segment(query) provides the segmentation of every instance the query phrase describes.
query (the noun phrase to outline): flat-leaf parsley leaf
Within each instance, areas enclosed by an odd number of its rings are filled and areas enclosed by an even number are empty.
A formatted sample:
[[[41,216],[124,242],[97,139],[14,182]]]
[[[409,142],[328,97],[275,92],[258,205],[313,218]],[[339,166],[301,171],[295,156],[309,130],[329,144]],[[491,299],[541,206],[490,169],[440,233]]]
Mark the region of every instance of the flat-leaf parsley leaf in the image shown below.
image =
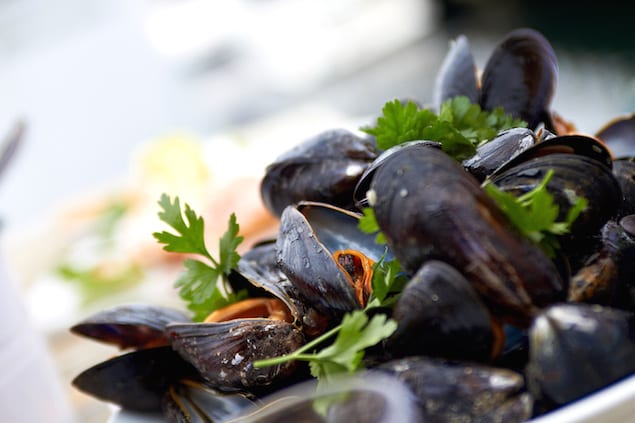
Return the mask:
[[[513,127],[526,126],[525,122],[505,114],[502,109],[498,108],[492,111],[483,111],[478,104],[472,104],[468,98],[463,96],[458,96],[443,103],[438,115],[428,109],[419,109],[415,103],[411,102],[403,103],[397,99],[385,104],[375,126],[361,129],[367,133],[375,136],[378,148],[385,150],[406,141],[427,140],[440,142],[443,150],[457,160],[462,160],[472,156],[476,150],[476,146],[493,138],[501,131]]]
[[[239,226],[233,213],[229,219],[228,228],[219,241],[219,259],[215,260],[209,252],[205,244],[204,235],[204,219],[199,216],[186,204],[184,212],[182,212],[178,196],[172,202],[168,195],[163,194],[159,202],[162,210],[159,214],[159,218],[175,230],[177,234],[165,231],[152,233],[158,242],[164,245],[164,251],[201,255],[208,263],[195,259],[189,258],[185,260],[184,264],[186,271],[175,281],[175,287],[179,288],[179,294],[182,299],[187,302],[187,306],[194,314],[194,321],[201,321],[212,311],[237,301],[243,297],[243,293],[234,293],[227,279],[232,270],[237,266],[240,256],[235,250],[243,240],[243,236],[238,236]],[[183,218],[184,214],[187,222]]]
[[[572,224],[582,211],[586,208],[588,201],[582,197],[573,197],[572,206],[568,211],[564,221],[556,221],[560,209],[547,189],[547,185],[554,172],[550,169],[541,182],[536,187],[524,194],[517,197],[501,190],[491,183],[485,183],[484,188],[488,195],[493,198],[515,228],[525,236],[540,246],[550,257],[554,257],[556,251],[559,247],[557,236],[565,234],[569,232]]]

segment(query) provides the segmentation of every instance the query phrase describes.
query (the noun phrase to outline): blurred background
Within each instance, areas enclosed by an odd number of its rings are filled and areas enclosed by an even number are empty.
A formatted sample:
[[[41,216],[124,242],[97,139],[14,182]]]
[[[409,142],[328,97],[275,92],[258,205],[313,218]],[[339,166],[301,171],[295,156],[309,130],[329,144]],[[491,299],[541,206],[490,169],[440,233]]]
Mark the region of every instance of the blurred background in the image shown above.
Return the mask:
[[[181,265],[162,254],[150,234],[162,228],[156,216],[160,192],[178,193],[210,220],[210,238],[224,227],[229,212],[236,211],[246,233],[254,240],[272,233],[276,223],[261,209],[257,185],[267,163],[290,146],[324,130],[342,126],[354,130],[378,113],[385,102],[401,96],[431,103],[435,77],[451,40],[461,33],[468,36],[478,66],[482,68],[495,45],[511,29],[527,25],[541,31],[551,42],[559,60],[559,80],[553,109],[586,133],[593,133],[615,116],[635,111],[635,29],[631,21],[635,4],[616,0],[563,2],[504,0],[227,0],[220,2],[196,0],[0,0],[0,139],[22,121],[24,135],[9,164],[1,168],[0,205],[2,259],[8,282],[14,284],[24,307],[24,325],[40,336],[71,412],[64,418],[95,422],[106,421],[112,409],[71,389],[70,380],[77,372],[113,354],[113,350],[68,335],[68,327],[92,311],[121,302],[154,302],[180,306],[171,284]]]

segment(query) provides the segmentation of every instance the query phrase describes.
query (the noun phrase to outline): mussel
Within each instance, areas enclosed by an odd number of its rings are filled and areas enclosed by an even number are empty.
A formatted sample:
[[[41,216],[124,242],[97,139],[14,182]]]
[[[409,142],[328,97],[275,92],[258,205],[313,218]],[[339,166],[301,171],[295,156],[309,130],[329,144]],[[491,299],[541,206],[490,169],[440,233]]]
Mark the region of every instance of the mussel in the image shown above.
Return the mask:
[[[626,157],[619,159],[613,161],[613,173],[619,183],[623,197],[618,214],[621,216],[635,214],[635,156],[631,157]]]
[[[616,158],[628,157],[635,156],[635,113],[616,118],[604,125],[601,129],[596,132],[597,137],[605,142],[611,150]]]
[[[547,184],[547,190],[553,195],[555,203],[559,206],[558,221],[563,221],[571,207],[575,204],[576,198],[583,197],[588,201],[587,207],[580,214],[571,227],[571,234],[581,239],[586,236],[597,234],[604,223],[617,214],[622,201],[622,194],[619,184],[609,168],[597,160],[578,154],[550,154],[545,156],[535,158],[519,164],[493,176],[490,180],[500,189],[518,196],[528,192],[542,182],[549,170],[553,170],[553,176]]]
[[[568,302],[585,302],[595,304],[601,304],[634,310],[632,306],[632,297],[629,293],[635,282],[635,234],[630,226],[635,219],[635,215],[628,215],[619,220],[609,220],[603,227],[601,231],[601,244],[597,251],[589,257],[582,267],[574,274],[569,285]]]
[[[386,253],[385,247],[374,244],[374,236],[361,232],[357,227],[359,219],[358,215],[336,207],[320,203],[303,202],[296,206],[288,206],[282,214],[277,244],[278,262],[282,271],[306,299],[313,303],[315,308],[330,318],[341,317],[344,313],[364,306],[369,294],[372,263]]]
[[[85,370],[73,379],[72,384],[78,389],[104,401],[110,402],[129,410],[145,412],[161,411],[163,397],[172,384],[183,378],[192,377],[197,377],[196,369],[183,360],[170,346],[143,349],[127,353],[107,360]]]
[[[275,216],[280,216],[285,207],[304,200],[311,201],[326,202],[344,208],[353,209],[352,193],[358,179],[368,165],[377,155],[373,140],[360,137],[347,130],[337,129],[318,134],[281,156],[267,167],[265,175],[261,183],[261,193],[264,204]]]
[[[227,390],[253,389],[278,383],[282,379],[290,379],[295,373],[298,363],[292,362],[260,369],[254,368],[253,361],[290,353],[304,344],[304,335],[289,322],[263,318],[243,318],[225,322],[207,323],[173,324],[167,326],[166,332],[170,339],[172,347],[186,360],[191,363],[206,380],[215,388]]]
[[[530,395],[524,392],[525,388],[523,376],[513,371],[484,365],[464,362],[452,362],[420,356],[393,360],[380,365],[374,370],[392,375],[405,383],[415,396],[423,421],[428,422],[456,422],[460,421],[499,422],[523,422],[531,416],[533,401]]]
[[[140,304],[117,306],[95,313],[70,328],[71,332],[117,346],[122,349],[133,348],[145,348],[168,345],[169,341],[164,333],[165,326],[169,323],[182,322],[191,322],[191,318],[181,311],[170,308]]]
[[[169,423],[198,423],[223,422],[233,418],[258,403],[258,400],[247,394],[239,392],[235,393],[220,392],[195,379],[182,379],[172,384],[164,396],[162,403],[163,414]]]
[[[439,108],[441,103],[458,95],[466,96],[486,110],[492,110],[500,106],[508,113],[527,122],[529,129],[535,129],[540,122],[545,123],[548,129],[552,129],[551,102],[555,92],[558,67],[554,51],[543,35],[532,29],[522,28],[509,32],[491,54],[484,68],[479,86],[476,76],[476,67],[466,39],[460,36],[452,46],[446,57],[438,75],[435,87],[435,105]]]
[[[635,357],[634,318],[633,314],[625,311],[594,305],[566,303],[554,305],[543,311],[533,322],[530,332],[530,359],[527,373],[531,392],[541,401],[546,409],[563,405],[627,376],[635,372]]]
[[[387,349],[396,356],[424,355],[485,362],[498,355],[503,345],[502,329],[492,318],[487,308],[466,279],[455,269],[446,263],[435,260],[425,262],[404,288],[400,297],[395,305],[392,317],[398,324],[397,330],[387,341]]]
[[[463,162],[463,166],[475,177],[481,182],[504,164],[532,146],[538,141],[533,131],[525,128],[512,128],[498,134],[495,138],[477,148],[476,154]]]
[[[387,158],[376,171],[371,183],[372,203],[378,223],[395,255],[404,269],[414,274],[426,259],[436,258],[446,261],[458,269],[469,281],[494,314],[506,321],[521,326],[527,326],[539,308],[564,298],[564,286],[554,265],[545,254],[529,241],[510,229],[509,224],[494,202],[482,189],[476,180],[451,158],[437,148],[404,148]]]

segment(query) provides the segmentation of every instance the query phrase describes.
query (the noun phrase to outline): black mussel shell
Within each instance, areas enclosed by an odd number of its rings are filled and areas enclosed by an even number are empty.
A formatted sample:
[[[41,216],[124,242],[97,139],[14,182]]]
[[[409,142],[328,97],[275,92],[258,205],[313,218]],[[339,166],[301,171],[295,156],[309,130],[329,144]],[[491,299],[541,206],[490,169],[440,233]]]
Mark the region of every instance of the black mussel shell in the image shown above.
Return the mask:
[[[174,349],[187,361],[192,364],[213,387],[224,390],[239,389],[249,389],[276,384],[282,380],[291,378],[298,367],[296,361],[258,369],[253,366],[253,361],[280,356],[293,352],[305,343],[304,335],[291,324],[283,321],[267,319],[238,319],[227,322],[210,323],[171,324],[166,327],[166,332]]]
[[[532,146],[536,143],[536,137],[533,131],[525,128],[512,128],[501,132],[493,139],[477,148],[476,154],[463,162],[463,166],[475,177],[481,182],[498,168]]]
[[[489,311],[465,278],[453,267],[440,261],[430,260],[424,264],[407,284],[395,306],[392,317],[398,324],[398,328],[388,340],[387,349],[396,357],[412,355],[424,355],[484,362],[490,360],[495,353],[494,348],[495,336]]]
[[[613,167],[613,160],[610,152],[602,142],[595,138],[584,135],[561,135],[546,138],[542,138],[532,146],[523,151],[503,164],[492,173],[491,177],[499,175],[520,164],[536,158],[553,154],[570,154],[582,156],[595,160],[610,169]]]
[[[116,345],[120,348],[146,348],[154,346],[169,345],[168,341],[164,334],[164,329],[167,324],[181,322],[191,322],[190,318],[182,312],[170,308],[138,304],[114,307],[98,312],[71,327],[71,332],[107,343]]]
[[[582,302],[612,306],[621,307],[628,303],[630,286],[635,285],[635,236],[629,232],[628,226],[629,216],[618,220],[609,220],[601,229],[601,244],[597,252],[591,255],[584,264],[572,277],[569,286],[568,302]]]
[[[547,190],[553,195],[555,203],[559,206],[558,220],[563,222],[576,197],[584,197],[589,201],[586,208],[572,224],[571,233],[573,237],[581,238],[590,235],[595,235],[606,222],[617,213],[622,201],[622,195],[619,184],[609,168],[599,161],[580,154],[550,154],[526,161],[492,177],[490,181],[503,191],[519,196],[531,190],[541,183],[549,170],[553,170],[553,176],[547,185]]]
[[[190,377],[195,377],[196,371],[190,364],[186,362],[170,347],[158,347],[134,351],[111,359],[98,364],[82,372],[72,382],[73,386],[85,393],[104,401],[112,403],[129,410],[144,412],[160,411],[163,397],[171,385],[181,378]]]
[[[623,200],[619,211],[619,215],[623,216],[635,214],[635,156],[633,157],[620,159],[613,161],[613,172],[620,186],[623,196]]]
[[[433,141],[418,140],[420,141],[411,141],[401,143],[382,152],[368,167],[361,176],[354,190],[354,201],[358,209],[362,209],[369,206],[368,202],[367,193],[369,189],[376,170],[382,165],[385,160],[393,154],[405,148],[434,148],[441,149],[441,143]]]
[[[311,307],[308,302],[303,300],[297,288],[293,285],[282,271],[278,265],[276,247],[275,241],[255,246],[241,256],[237,266],[238,272],[250,282],[252,286],[259,287],[284,302],[294,318],[296,325],[301,328],[302,317],[310,314]]]
[[[550,105],[555,92],[557,79],[558,67],[555,54],[549,42],[541,34],[534,30],[524,28],[511,31],[492,53],[484,69],[481,81],[481,98],[480,103],[484,110],[492,110],[498,107],[503,107],[504,111],[527,122],[530,129],[534,129],[542,122],[550,122]]]
[[[553,406],[563,405],[599,389],[635,372],[635,322],[633,314],[625,311],[594,305],[566,303],[549,307],[535,319],[530,330],[530,360],[527,373],[528,380],[532,393],[542,401]]]
[[[378,223],[396,257],[407,272],[414,273],[425,260],[436,258],[451,264],[466,277],[493,313],[507,322],[524,327],[528,326],[537,308],[563,299],[565,291],[555,266],[541,250],[511,229],[503,214],[474,178],[449,156],[435,148],[414,148],[401,150],[392,155],[378,168],[371,184],[375,202],[373,206]]]
[[[477,70],[473,56],[470,49],[468,39],[462,35],[451,43],[450,48],[437,75],[435,83],[434,92],[435,96],[434,103],[436,110],[440,110],[442,104],[446,101],[458,96],[465,96],[469,98],[471,103],[477,104],[479,101],[479,85],[477,79]]]
[[[192,379],[183,379],[170,386],[163,399],[162,406],[164,416],[169,422],[182,423],[205,423],[226,421],[236,416],[246,409],[254,405],[256,400],[242,392],[230,393],[221,392],[210,387],[200,381]]]
[[[360,137],[346,130],[340,129],[324,132],[304,142],[280,157],[266,168],[266,173],[261,184],[261,193],[264,204],[275,216],[280,216],[285,207],[303,200],[325,202],[349,209],[353,208],[352,194],[357,181],[366,168],[376,157],[374,141]]]
[[[276,247],[278,256],[278,264],[283,272],[306,299],[320,312],[328,316],[339,317],[346,312],[359,308],[353,288],[348,281],[347,276],[333,259],[332,253],[318,238],[306,217],[296,207],[288,206],[282,214]]]
[[[529,395],[524,392],[524,380],[522,375],[510,370],[483,365],[463,362],[451,362],[423,357],[410,357],[387,362],[379,366],[375,370],[393,375],[406,384],[413,393],[425,422],[492,422],[503,421],[507,423],[526,421],[531,415],[533,401]]]
[[[595,134],[598,138],[605,142],[616,158],[635,156],[635,113],[630,115],[617,118],[608,123]]]
[[[297,208],[306,218],[318,239],[331,252],[347,249],[361,252],[366,256],[376,261],[383,257],[388,261],[393,257],[386,246],[375,242],[375,234],[369,234],[361,231],[358,226],[360,215],[328,204],[312,202],[300,202]]]

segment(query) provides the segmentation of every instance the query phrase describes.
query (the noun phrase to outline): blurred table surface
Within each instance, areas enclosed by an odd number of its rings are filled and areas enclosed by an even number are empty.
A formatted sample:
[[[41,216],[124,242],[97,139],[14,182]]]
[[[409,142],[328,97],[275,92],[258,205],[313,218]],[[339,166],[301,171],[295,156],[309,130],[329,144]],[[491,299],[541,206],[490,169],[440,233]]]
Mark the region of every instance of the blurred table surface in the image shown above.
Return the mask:
[[[468,36],[478,65],[482,67],[493,46],[507,32],[517,26],[534,25],[540,28],[556,49],[560,70],[554,109],[584,132],[593,133],[613,117],[635,110],[635,67],[632,49],[609,39],[591,48],[576,43],[571,31],[580,31],[579,41],[589,40],[589,26],[555,25],[546,11],[541,20],[530,20],[526,3],[489,1],[490,9],[479,8],[473,1],[327,1],[317,4],[307,1],[227,1],[222,6],[202,1],[95,1],[65,0],[52,6],[43,1],[4,0],[0,5],[0,133],[4,133],[20,118],[26,125],[26,136],[0,186],[0,214],[4,223],[2,245],[10,269],[14,242],[28,239],[59,209],[79,198],[99,195],[128,180],[135,153],[150,141],[173,132],[193,134],[213,146],[225,148],[221,136],[238,132],[252,143],[270,144],[269,155],[335,125],[356,125],[379,112],[383,103],[394,98],[411,98],[430,103],[435,76],[451,39],[462,32]],[[79,408],[78,421],[105,421],[111,409],[84,397],[69,386],[73,374],[116,352],[111,348],[73,338],[64,330],[51,331],[39,326],[47,338],[61,378]],[[30,280],[15,268],[13,275],[28,297]],[[28,257],[34,266],[45,257]],[[29,310],[34,317],[48,310]],[[271,139],[282,133],[284,140]],[[241,158],[233,157],[238,168]]]

